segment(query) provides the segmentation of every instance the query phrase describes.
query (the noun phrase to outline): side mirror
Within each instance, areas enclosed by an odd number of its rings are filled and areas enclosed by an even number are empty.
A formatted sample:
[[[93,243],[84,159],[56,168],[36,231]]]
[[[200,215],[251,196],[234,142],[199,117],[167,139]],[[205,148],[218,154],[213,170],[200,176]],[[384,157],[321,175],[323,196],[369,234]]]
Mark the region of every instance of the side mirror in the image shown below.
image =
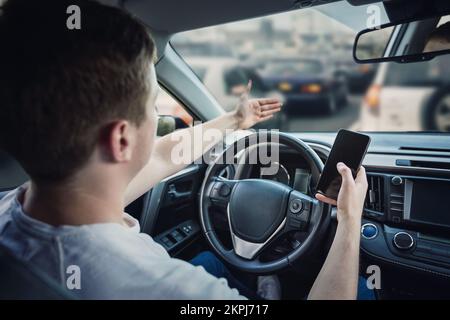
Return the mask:
[[[393,61],[404,63],[430,60],[436,56],[450,53],[450,22],[445,22],[449,20],[450,16],[437,16],[425,19],[419,19],[403,21],[400,23],[389,23],[375,29],[366,29],[358,33],[354,42],[353,53],[355,61],[359,63],[367,63]]]
[[[162,115],[158,117],[157,132],[157,136],[164,136],[173,132],[176,130],[189,127],[188,126],[181,118],[180,118],[168,115]]]

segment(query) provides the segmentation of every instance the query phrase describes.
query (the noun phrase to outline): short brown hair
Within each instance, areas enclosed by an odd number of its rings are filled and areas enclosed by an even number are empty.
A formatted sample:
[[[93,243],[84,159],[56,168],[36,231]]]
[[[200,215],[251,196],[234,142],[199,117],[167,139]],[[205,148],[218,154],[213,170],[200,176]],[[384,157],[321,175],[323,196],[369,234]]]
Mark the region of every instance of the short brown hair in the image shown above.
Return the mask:
[[[145,117],[146,103],[150,89],[148,73],[155,54],[155,46],[145,26],[129,14],[117,8],[106,6],[90,0],[9,0],[1,7],[0,24],[0,145],[18,160],[33,180],[45,182],[62,180],[70,176],[87,161],[100,137],[102,128],[113,120],[126,119],[139,126]],[[81,29],[68,30],[66,23],[69,14],[65,13],[70,4],[79,6],[81,14]]]

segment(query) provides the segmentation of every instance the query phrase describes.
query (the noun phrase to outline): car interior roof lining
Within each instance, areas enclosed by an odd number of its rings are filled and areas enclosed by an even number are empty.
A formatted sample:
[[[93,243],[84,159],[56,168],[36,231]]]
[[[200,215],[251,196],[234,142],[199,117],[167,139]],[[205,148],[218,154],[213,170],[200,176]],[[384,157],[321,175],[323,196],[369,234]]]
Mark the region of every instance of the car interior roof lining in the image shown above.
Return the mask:
[[[271,0],[247,0],[243,1],[233,0],[222,1],[202,0],[181,1],[171,0],[124,0],[120,2],[124,8],[137,16],[149,26],[152,30],[172,34],[179,32],[211,26],[235,21],[248,19],[308,7],[315,6],[342,0],[279,0],[275,1]]]

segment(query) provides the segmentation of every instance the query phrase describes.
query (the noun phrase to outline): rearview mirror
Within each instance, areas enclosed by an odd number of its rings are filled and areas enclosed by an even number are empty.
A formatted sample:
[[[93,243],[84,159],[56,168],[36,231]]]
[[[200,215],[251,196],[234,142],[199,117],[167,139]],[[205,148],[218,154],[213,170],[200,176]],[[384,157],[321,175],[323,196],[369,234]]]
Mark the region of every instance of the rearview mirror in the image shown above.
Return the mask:
[[[436,56],[450,53],[450,16],[439,16],[425,19],[411,20],[395,23],[386,24],[374,29],[366,29],[357,34],[354,44],[353,53],[355,61],[359,63],[367,63],[391,61],[401,62],[403,63],[430,60]]]

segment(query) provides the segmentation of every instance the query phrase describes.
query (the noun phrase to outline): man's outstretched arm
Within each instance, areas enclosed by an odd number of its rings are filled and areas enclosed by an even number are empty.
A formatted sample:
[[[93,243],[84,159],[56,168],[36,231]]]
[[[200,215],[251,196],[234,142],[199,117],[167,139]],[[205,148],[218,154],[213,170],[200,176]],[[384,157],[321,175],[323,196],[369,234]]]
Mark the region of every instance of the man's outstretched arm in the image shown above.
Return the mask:
[[[250,83],[248,89],[241,97],[235,111],[227,113],[217,118],[199,125],[177,131],[156,140],[154,149],[149,162],[144,167],[130,183],[126,191],[125,200],[125,205],[130,203],[146,192],[163,179],[179,171],[200,157],[207,151],[222,140],[227,130],[247,129],[256,124],[271,118],[274,114],[280,110],[282,103],[277,99],[248,99],[248,94],[252,85]],[[188,154],[189,158],[177,159],[173,159],[175,149],[175,155],[182,154]],[[214,134],[208,135],[208,139],[204,139],[204,133],[211,129],[214,129]]]
[[[342,183],[337,202],[317,193],[316,197],[320,200],[330,204],[337,205],[337,209],[338,225],[335,237],[325,262],[309,294],[308,299],[322,300],[333,299],[356,299],[358,286],[359,264],[360,231],[362,210],[367,189],[367,181],[365,169],[361,167],[356,178],[354,180],[350,169],[340,162],[337,167],[342,179]]]

